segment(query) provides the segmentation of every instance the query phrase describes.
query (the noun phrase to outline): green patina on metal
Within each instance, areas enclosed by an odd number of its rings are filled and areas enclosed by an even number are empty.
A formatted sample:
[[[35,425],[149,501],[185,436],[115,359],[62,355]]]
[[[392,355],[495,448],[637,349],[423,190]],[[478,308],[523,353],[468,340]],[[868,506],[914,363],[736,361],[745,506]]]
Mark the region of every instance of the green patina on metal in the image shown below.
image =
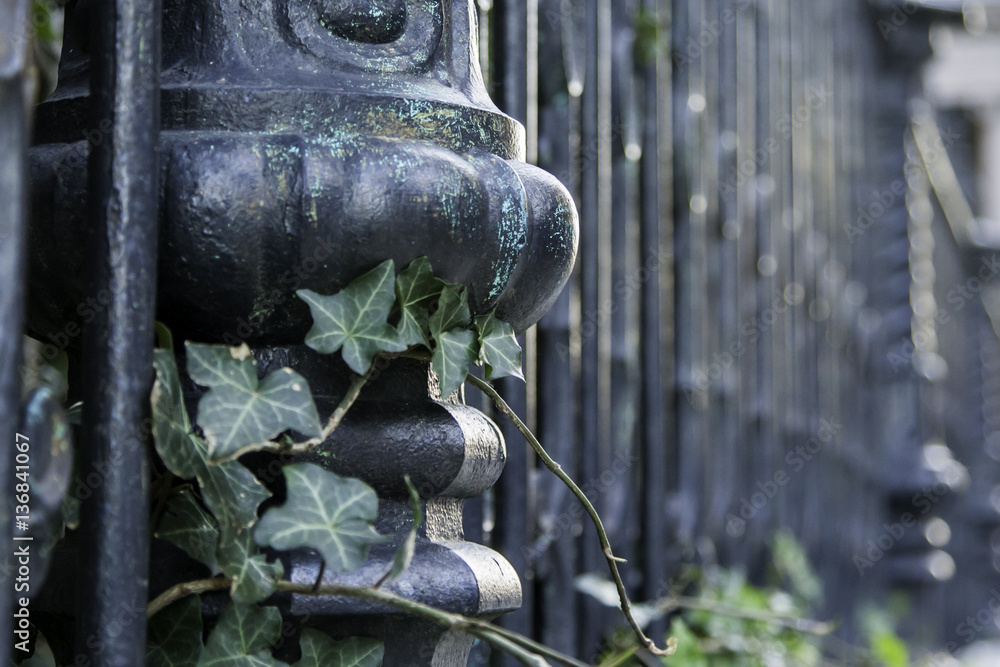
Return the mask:
[[[558,199],[528,194],[549,184],[518,178],[525,147],[525,129],[491,104],[474,65],[468,8],[435,0],[406,3],[405,35],[385,45],[337,34],[352,31],[351,17],[366,16],[366,25],[405,6],[394,1],[329,5],[295,0],[264,0],[258,5],[213,5],[202,14],[180,11],[164,39],[160,147],[164,160],[164,186],[173,203],[165,212],[160,272],[170,289],[160,296],[163,310],[176,313],[180,333],[216,341],[252,320],[251,338],[280,332],[283,340],[298,340],[308,327],[305,309],[292,296],[297,286],[328,293],[390,256],[402,266],[420,255],[430,255],[445,278],[468,286],[472,308],[482,311],[544,290],[517,290],[513,283],[538,273],[561,284],[564,272],[548,270],[544,255],[553,252],[553,262],[567,262],[566,247],[575,241],[574,218],[566,207],[548,210]],[[80,129],[73,119],[86,117],[85,87],[54,97],[41,118],[58,116],[70,122],[44,123],[47,142],[78,142]],[[57,229],[40,242],[52,244],[56,238],[77,239],[85,227],[71,215],[57,217]],[[527,300],[507,316],[520,329],[541,311]],[[227,47],[211,54],[200,52],[191,41],[192,34]],[[73,306],[53,292],[46,299],[53,311]],[[83,178],[72,196],[85,197]],[[184,290],[197,290],[202,299],[185,297]],[[287,15],[289,24],[281,27],[275,17]],[[358,64],[361,52],[377,54]],[[344,9],[347,23],[334,15]],[[526,252],[530,224],[532,249]],[[322,7],[334,7],[324,19]]]

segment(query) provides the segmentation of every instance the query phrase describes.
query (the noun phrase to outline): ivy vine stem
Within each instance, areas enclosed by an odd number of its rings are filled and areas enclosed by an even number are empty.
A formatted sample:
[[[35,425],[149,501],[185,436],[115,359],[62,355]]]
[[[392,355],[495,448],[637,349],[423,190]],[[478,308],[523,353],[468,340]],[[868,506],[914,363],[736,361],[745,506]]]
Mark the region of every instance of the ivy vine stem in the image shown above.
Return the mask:
[[[308,453],[323,443],[335,432],[350,409],[359,397],[363,388],[372,376],[376,367],[374,363],[364,375],[354,375],[346,393],[331,415],[323,429],[321,435],[302,442],[287,444],[272,441],[251,445],[241,449],[225,460],[235,459],[252,451],[261,451],[279,454],[298,455]]]
[[[361,587],[339,584],[324,584],[313,593],[310,585],[282,581],[277,584],[277,591],[310,595],[333,596],[346,596],[386,604],[416,616],[421,617],[453,630],[464,631],[478,637],[518,659],[522,664],[540,667],[551,665],[538,653],[542,651],[551,656],[559,656],[557,652],[518,635],[501,631],[498,627],[486,622],[466,617],[462,615],[444,611],[385,590],[371,587]],[[559,660],[564,664],[576,666],[582,664],[567,657]]]
[[[173,586],[153,600],[147,607],[147,620],[151,618],[174,602],[188,596],[230,588],[232,579],[222,577],[207,579],[181,583]]]
[[[584,663],[521,635],[484,621],[445,611],[378,588],[335,584],[326,584],[316,587],[312,584],[303,584],[286,581],[277,581],[275,591],[311,596],[340,596],[357,598],[388,605],[452,630],[463,631],[477,637],[516,658],[521,664],[533,667],[552,667],[546,658],[569,667],[588,667]],[[225,589],[231,586],[233,580],[223,577],[176,584],[151,602],[147,609],[147,619],[175,602],[187,596]]]
[[[511,421],[550,471],[564,483],[582,504],[590,517],[597,531],[602,549],[619,595],[620,607],[631,628],[646,650],[658,656],[668,656],[674,653],[675,642],[669,642],[667,648],[659,648],[651,638],[647,637],[633,615],[631,609],[631,604],[617,565],[625,560],[614,556],[606,530],[596,509],[576,483],[547,452],[532,432],[509,406],[491,384],[469,373],[466,379],[490,398],[498,409]]]
[[[684,609],[709,612],[713,614],[748,620],[775,624],[786,628],[820,637],[828,636],[836,627],[834,623],[792,617],[760,610],[739,608],[716,601],[682,596],[667,597],[657,605],[657,610],[662,613],[667,613],[679,609]]]

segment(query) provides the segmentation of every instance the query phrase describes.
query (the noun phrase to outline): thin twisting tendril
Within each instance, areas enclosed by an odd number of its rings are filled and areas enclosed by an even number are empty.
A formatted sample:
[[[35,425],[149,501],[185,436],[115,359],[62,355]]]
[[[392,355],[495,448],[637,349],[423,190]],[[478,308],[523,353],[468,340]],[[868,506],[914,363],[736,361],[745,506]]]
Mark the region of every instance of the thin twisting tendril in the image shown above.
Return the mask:
[[[676,651],[676,642],[672,638],[665,649],[658,647],[653,640],[647,637],[631,613],[631,604],[617,566],[623,559],[614,556],[606,531],[598,513],[585,494],[575,482],[547,452],[535,436],[507,404],[491,384],[470,374],[466,379],[488,396],[496,406],[514,425],[521,433],[549,470],[563,482],[583,505],[590,517],[598,533],[602,549],[618,592],[621,609],[633,631],[647,651],[659,656],[670,656]]]

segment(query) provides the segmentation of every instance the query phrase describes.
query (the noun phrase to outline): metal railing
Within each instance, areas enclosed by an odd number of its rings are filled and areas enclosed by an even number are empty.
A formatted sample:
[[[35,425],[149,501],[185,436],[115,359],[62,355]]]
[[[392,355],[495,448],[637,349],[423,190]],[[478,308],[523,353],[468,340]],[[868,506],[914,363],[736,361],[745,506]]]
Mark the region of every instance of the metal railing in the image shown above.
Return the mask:
[[[550,451],[580,482],[603,515],[635,598],[660,598],[682,562],[717,560],[760,574],[768,557],[767,536],[783,526],[801,538],[828,588],[823,616],[847,613],[864,593],[876,597],[913,575],[930,597],[934,576],[901,554],[860,574],[852,560],[926,481],[921,463],[930,434],[921,418],[920,394],[927,381],[891,359],[912,343],[905,141],[916,66],[926,54],[928,18],[917,12],[888,37],[876,28],[881,15],[859,0],[804,2],[800,0],[478,0],[485,72],[496,104],[526,126],[527,158],[558,176],[574,195],[581,215],[581,245],[575,274],[547,316],[525,336],[529,384],[504,383],[508,402],[531,422]],[[130,0],[96,3],[93,96],[112,131],[90,154],[93,244],[88,251],[91,296],[107,291],[115,297],[84,334],[84,466],[115,461],[101,491],[85,504],[76,633],[77,650],[102,665],[142,665],[144,623],[110,635],[114,615],[145,605],[147,572],[145,449],[139,434],[150,382],[158,210],[158,69],[159,5]],[[618,616],[574,589],[574,576],[603,569],[603,556],[573,498],[537,466],[517,432],[506,428],[508,466],[492,495],[465,503],[466,537],[504,553],[522,578],[523,606],[501,622],[560,650],[589,660]],[[0,49],[0,437],[7,446],[19,420],[19,359],[26,284],[27,122],[22,92],[23,53]],[[22,21],[28,2],[1,0],[0,15]],[[11,460],[0,456],[0,497],[9,502]],[[0,586],[0,606],[10,609],[12,588]],[[10,615],[0,613],[0,635],[10,636]],[[0,533],[10,533],[10,512],[0,512]],[[940,623],[940,610],[928,605],[922,617]]]

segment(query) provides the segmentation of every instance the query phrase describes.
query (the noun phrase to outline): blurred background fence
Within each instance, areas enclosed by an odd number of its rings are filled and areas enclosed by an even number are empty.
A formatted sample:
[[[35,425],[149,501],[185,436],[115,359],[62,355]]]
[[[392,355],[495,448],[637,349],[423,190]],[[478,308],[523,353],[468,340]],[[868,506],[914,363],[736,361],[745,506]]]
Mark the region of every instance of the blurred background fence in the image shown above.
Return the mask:
[[[513,407],[527,413],[550,452],[578,479],[601,511],[633,594],[642,600],[662,597],[683,564],[720,562],[762,579],[772,534],[784,527],[801,541],[825,585],[818,616],[843,620],[842,636],[853,637],[853,611],[865,599],[883,604],[894,589],[906,590],[912,603],[902,632],[918,644],[969,643],[963,618],[986,607],[997,580],[1000,495],[1000,345],[997,338],[997,228],[981,200],[996,187],[995,154],[996,81],[927,85],[924,68],[966,38],[973,54],[938,80],[953,82],[955,71],[996,68],[977,45],[996,43],[997,15],[990,3],[761,0],[479,0],[483,66],[497,104],[527,127],[528,159],[559,176],[575,196],[581,215],[581,246],[575,274],[555,307],[526,337],[529,384],[504,386]],[[528,454],[521,437],[507,430],[508,466],[493,494],[468,506],[467,539],[487,542],[509,557],[525,584],[524,608],[502,622],[568,653],[591,659],[620,616],[574,590],[574,576],[605,569],[594,531],[563,487]],[[988,622],[972,638],[991,638],[997,626]],[[980,100],[961,98],[975,88]]]

